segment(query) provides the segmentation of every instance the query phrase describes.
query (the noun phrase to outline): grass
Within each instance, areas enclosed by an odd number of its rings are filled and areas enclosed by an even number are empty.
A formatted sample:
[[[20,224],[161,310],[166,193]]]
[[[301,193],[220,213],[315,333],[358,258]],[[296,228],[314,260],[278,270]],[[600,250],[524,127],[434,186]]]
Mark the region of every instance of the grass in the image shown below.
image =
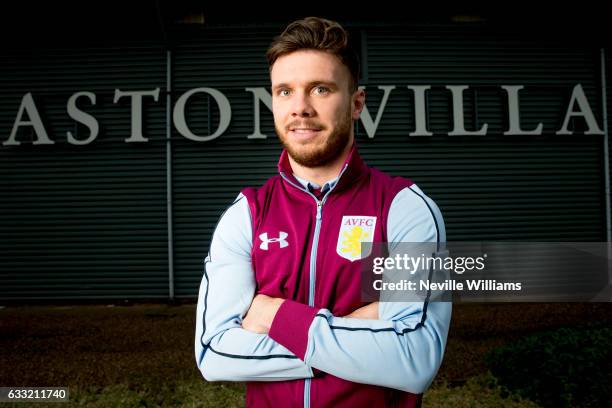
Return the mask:
[[[500,407],[511,408],[536,408],[540,406],[515,394],[508,393],[504,387],[498,385],[496,380],[488,371],[487,373],[469,378],[463,386],[450,387],[447,383],[436,384],[427,391],[424,396],[423,403],[424,407],[478,408]]]
[[[195,320],[195,305],[173,306],[148,304],[125,307],[104,305],[7,307],[0,310],[0,386],[70,386],[70,402],[60,406],[115,407],[244,407],[244,385],[239,383],[206,383],[196,368],[193,347]],[[590,321],[610,321],[610,304],[501,304],[497,305],[460,305],[455,308],[444,362],[436,379],[424,397],[424,407],[496,407],[500,406],[531,407],[536,405],[508,394],[487,371],[482,357],[488,350],[542,329],[579,324],[587,316]],[[2,406],[27,407],[58,406],[57,404],[19,403]]]

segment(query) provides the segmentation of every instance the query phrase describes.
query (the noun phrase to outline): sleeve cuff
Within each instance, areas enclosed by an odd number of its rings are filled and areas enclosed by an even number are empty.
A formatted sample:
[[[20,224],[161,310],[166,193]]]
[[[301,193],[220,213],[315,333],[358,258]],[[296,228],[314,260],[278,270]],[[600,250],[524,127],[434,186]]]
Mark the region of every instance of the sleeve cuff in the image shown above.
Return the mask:
[[[290,300],[285,300],[277,311],[268,334],[271,338],[288,349],[303,361],[305,355],[308,342],[308,331],[316,314],[318,309]]]

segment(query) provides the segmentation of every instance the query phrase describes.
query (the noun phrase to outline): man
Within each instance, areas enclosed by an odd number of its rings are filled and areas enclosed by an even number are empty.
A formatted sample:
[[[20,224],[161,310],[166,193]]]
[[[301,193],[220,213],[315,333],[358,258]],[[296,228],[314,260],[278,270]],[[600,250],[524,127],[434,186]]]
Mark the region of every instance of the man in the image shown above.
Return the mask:
[[[376,302],[367,304],[361,300],[360,263],[360,242],[444,242],[444,225],[438,207],[409,180],[389,176],[365,165],[355,147],[353,124],[364,108],[365,94],[357,86],[359,71],[357,56],[349,49],[347,33],[335,22],[313,17],[291,23],[268,49],[275,128],[284,148],[278,164],[279,175],[270,179],[260,188],[246,188],[223,214],[215,230],[205,265],[198,301],[195,352],[198,366],[206,380],[247,381],[247,407],[411,407],[420,405],[420,395],[434,378],[443,357],[451,311],[449,302]]]

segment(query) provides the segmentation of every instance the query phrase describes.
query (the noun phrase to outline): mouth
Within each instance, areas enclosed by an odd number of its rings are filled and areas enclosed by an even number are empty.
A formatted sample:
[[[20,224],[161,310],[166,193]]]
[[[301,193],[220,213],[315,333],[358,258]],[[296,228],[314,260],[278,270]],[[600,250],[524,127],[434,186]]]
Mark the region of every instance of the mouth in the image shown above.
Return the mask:
[[[322,129],[320,128],[299,128],[295,127],[297,128],[291,128],[289,129],[289,133],[295,137],[302,139],[303,138],[310,138],[318,134]]]

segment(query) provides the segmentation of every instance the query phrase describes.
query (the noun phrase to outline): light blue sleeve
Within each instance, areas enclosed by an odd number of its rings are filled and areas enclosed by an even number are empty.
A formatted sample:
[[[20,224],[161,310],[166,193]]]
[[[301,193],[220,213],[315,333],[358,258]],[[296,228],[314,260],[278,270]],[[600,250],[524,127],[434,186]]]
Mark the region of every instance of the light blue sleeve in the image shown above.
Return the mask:
[[[247,199],[241,193],[236,200],[221,217],[213,234],[209,252],[204,262],[204,272],[200,286],[197,308],[195,340],[195,356],[198,367],[207,381],[273,381],[309,378],[313,376],[312,369],[283,346],[276,342],[267,335],[250,332],[241,327],[243,317],[249,308],[255,293],[256,285],[251,263],[252,229]]]
[[[387,387],[415,393],[422,393],[430,384],[438,370],[444,354],[451,314],[451,302],[380,302],[379,307],[379,320],[372,320],[335,317],[325,308],[318,312],[308,331],[308,344],[304,360],[307,365],[350,381]],[[392,202],[388,218],[388,239],[391,253],[395,242],[445,242],[445,231],[442,217],[437,205],[414,185],[399,192]]]

